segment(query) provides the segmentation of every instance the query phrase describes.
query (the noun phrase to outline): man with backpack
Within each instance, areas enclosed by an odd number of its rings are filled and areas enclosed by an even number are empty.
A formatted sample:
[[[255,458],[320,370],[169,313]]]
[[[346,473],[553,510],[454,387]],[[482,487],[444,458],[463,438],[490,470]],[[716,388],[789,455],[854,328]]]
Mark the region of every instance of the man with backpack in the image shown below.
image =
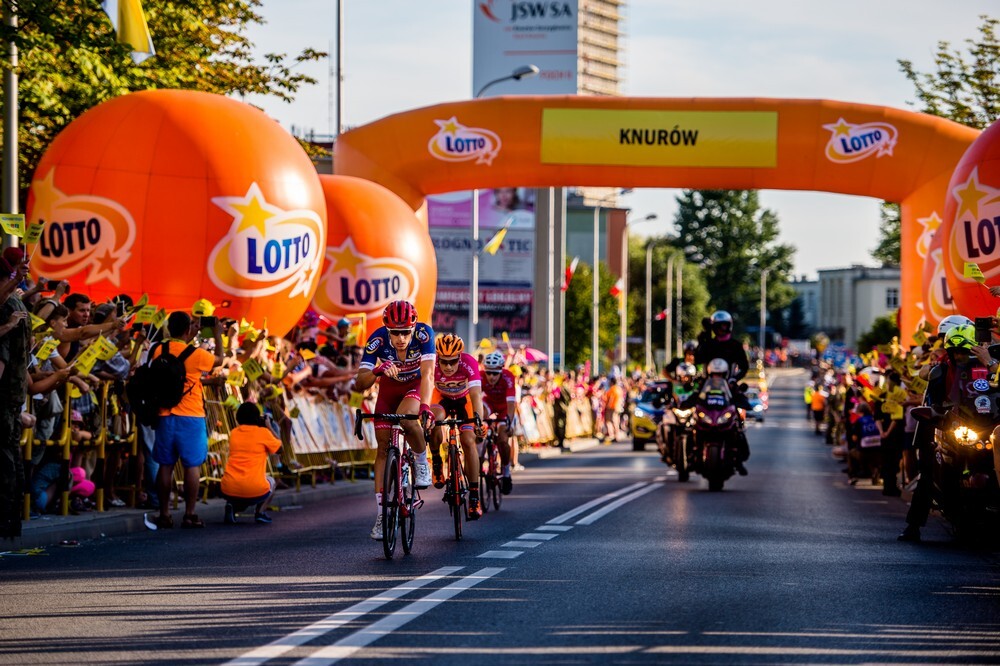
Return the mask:
[[[221,323],[217,320],[213,331],[215,355],[190,344],[199,329],[198,321],[184,311],[170,313],[165,325],[169,338],[152,346],[149,355],[150,362],[138,371],[133,379],[143,404],[159,408],[159,417],[156,426],[153,458],[160,466],[156,478],[159,501],[159,515],[153,519],[146,518],[146,526],[154,530],[174,527],[169,510],[169,497],[174,467],[179,458],[184,468],[184,489],[185,511],[181,528],[200,528],[205,526],[194,512],[199,488],[200,468],[207,458],[208,444],[201,376],[222,364],[225,352],[221,338]]]

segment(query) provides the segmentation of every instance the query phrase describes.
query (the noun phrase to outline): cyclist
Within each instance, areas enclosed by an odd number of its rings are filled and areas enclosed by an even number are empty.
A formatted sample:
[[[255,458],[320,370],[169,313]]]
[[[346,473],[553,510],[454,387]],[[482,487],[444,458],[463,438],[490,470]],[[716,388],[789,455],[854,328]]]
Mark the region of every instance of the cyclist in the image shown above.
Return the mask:
[[[480,464],[475,439],[485,437],[486,429],[481,420],[484,413],[479,365],[474,357],[464,352],[464,342],[459,336],[449,333],[438,336],[435,342],[436,358],[434,373],[433,413],[436,419],[443,420],[450,413],[454,413],[459,420],[474,418],[477,422],[475,426],[470,424],[461,426],[459,438],[463,450],[465,471],[469,484],[468,520],[477,520],[482,514],[479,493],[479,478]],[[440,450],[445,441],[446,428],[434,428],[432,451],[433,481],[435,488],[442,488],[445,483],[442,458]]]
[[[513,374],[504,367],[504,355],[494,350],[483,359],[483,392],[487,415],[495,414],[505,419],[505,422],[497,424],[497,435],[496,442],[499,449],[503,466],[503,474],[501,484],[501,494],[508,495],[512,489],[510,462],[509,432],[516,414],[516,380]]]
[[[432,397],[435,352],[433,330],[426,324],[418,322],[416,309],[410,302],[400,300],[389,303],[383,313],[383,325],[369,336],[354,384],[355,391],[364,391],[379,380],[379,389],[374,413],[419,414],[425,423],[434,417],[429,405]],[[377,421],[375,427],[377,450],[375,465],[376,502],[379,509],[370,538],[382,540],[382,483],[387,450],[391,432],[391,424]],[[425,488],[431,485],[423,429],[418,421],[405,420],[400,423],[409,444],[416,456],[416,488]]]

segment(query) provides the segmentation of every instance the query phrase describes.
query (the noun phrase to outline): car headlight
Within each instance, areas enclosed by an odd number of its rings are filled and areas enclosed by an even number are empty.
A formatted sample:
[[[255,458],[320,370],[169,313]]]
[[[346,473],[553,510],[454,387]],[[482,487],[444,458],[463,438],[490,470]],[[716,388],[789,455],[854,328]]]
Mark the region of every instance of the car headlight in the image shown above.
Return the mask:
[[[952,434],[956,441],[965,446],[972,446],[979,441],[980,436],[976,431],[964,426],[960,426],[955,429]]]
[[[684,419],[688,418],[691,414],[693,410],[691,409],[673,409],[674,414],[680,419]]]
[[[646,412],[639,408],[635,408],[634,412],[634,416],[638,418],[641,418],[647,416]]]

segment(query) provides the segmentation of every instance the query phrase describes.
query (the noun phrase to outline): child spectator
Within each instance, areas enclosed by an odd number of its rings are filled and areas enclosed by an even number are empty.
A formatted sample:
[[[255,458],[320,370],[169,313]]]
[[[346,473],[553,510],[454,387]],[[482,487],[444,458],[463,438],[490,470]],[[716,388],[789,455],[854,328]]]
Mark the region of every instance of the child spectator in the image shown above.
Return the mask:
[[[878,424],[873,415],[870,405],[863,401],[859,401],[855,408],[858,418],[850,427],[848,463],[848,474],[850,478],[850,484],[854,485],[862,474],[876,474],[879,466],[879,456],[882,438]]]
[[[268,524],[273,521],[264,510],[275,489],[276,481],[266,474],[268,455],[277,453],[281,446],[280,440],[276,439],[266,424],[256,404],[244,403],[237,410],[236,419],[239,426],[230,433],[229,456],[221,483],[221,491],[227,502],[225,509],[225,524],[236,524],[236,513],[243,511],[251,505],[255,505],[255,523]]]

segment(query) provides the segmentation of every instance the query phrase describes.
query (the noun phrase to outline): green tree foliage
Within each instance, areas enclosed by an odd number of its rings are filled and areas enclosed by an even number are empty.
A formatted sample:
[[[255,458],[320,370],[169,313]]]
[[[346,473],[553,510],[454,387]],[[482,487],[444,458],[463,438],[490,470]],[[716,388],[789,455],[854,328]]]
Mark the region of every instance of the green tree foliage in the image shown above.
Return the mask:
[[[857,341],[857,350],[861,353],[866,353],[878,345],[890,343],[893,337],[898,337],[900,333],[895,314],[892,313],[876,318],[869,330],[861,334]]]
[[[931,73],[922,73],[915,70],[911,61],[898,59],[899,66],[906,77],[914,86],[918,100],[911,104],[922,112],[946,118],[975,128],[984,129],[1000,116],[1000,44],[996,32],[998,19],[982,15],[978,38],[965,40],[968,46],[968,55],[953,49],[948,41],[940,41],[934,57],[935,71]]]
[[[885,265],[899,265],[901,260],[901,222],[899,205],[895,203],[882,202],[880,208],[880,236],[877,246],[871,252],[871,257]]]
[[[566,367],[571,368],[584,363],[591,358],[592,347],[593,297],[592,279],[593,275],[591,265],[579,263],[565,295],[566,301],[565,315],[566,335]],[[617,279],[603,262],[600,264],[599,287],[599,318],[598,337],[600,353],[602,357],[601,370],[607,369],[607,360],[616,346],[619,328],[619,306],[617,297],[611,295],[610,291]]]
[[[792,268],[793,247],[779,242],[778,218],[773,211],[760,208],[757,191],[715,190],[686,190],[676,198],[679,206],[675,220],[687,260],[701,267],[710,297],[711,308],[729,311],[734,316],[736,333],[740,334],[759,322],[760,284],[762,271],[768,270],[767,287],[767,308],[784,308],[794,299],[794,291],[788,284]]]
[[[157,55],[138,65],[133,64],[129,47],[117,43],[111,25],[98,0],[67,2],[60,0],[2,0],[0,7],[5,14],[16,10],[19,26],[15,31],[3,25],[0,66],[8,67],[7,43],[12,40],[19,51],[19,114],[20,170],[22,184],[27,185],[44,151],[60,130],[88,109],[105,100],[133,91],[155,88],[191,89],[227,95],[270,95],[290,102],[299,88],[316,80],[293,70],[298,63],[326,56],[309,48],[291,58],[284,54],[265,54],[262,62],[255,62],[246,30],[264,20],[257,11],[263,0],[231,0],[223,3],[212,0],[146,0],[143,5]]]

